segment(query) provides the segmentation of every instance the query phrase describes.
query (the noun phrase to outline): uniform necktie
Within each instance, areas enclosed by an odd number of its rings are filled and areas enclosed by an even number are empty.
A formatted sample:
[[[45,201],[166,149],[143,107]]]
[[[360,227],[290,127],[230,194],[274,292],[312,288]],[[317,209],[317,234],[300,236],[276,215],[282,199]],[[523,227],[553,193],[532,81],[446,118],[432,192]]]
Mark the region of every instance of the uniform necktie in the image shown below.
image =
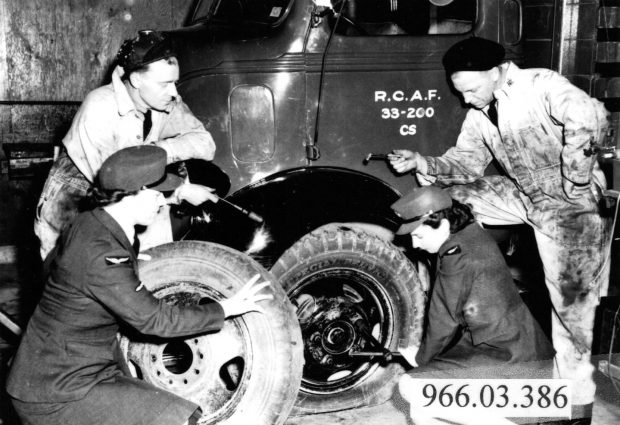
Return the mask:
[[[132,246],[135,253],[138,254],[140,250],[140,241],[137,235],[138,234],[134,234],[134,238]]]
[[[143,140],[146,140],[149,133],[151,129],[152,125],[151,111],[152,110],[148,109],[147,110],[144,114],[143,127]]]
[[[489,105],[487,112],[487,114],[491,122],[497,127],[498,127],[498,114],[496,105],[497,101],[493,100]]]

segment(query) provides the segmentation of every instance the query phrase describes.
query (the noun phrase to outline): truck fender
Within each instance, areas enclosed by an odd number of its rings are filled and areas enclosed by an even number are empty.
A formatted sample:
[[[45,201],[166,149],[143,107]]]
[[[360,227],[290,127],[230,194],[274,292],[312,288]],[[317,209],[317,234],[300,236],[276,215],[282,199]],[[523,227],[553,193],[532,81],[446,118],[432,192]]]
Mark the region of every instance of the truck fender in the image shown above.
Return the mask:
[[[389,206],[401,196],[396,190],[377,178],[360,172],[338,167],[301,167],[275,173],[241,189],[214,205],[209,205],[208,220],[196,220],[185,239],[204,240],[219,243],[249,254],[267,268],[271,267],[283,252],[305,235],[318,228],[333,223],[349,223],[353,226],[381,236],[390,242],[391,234],[398,226],[398,219]],[[263,222],[258,222],[230,205],[231,203],[259,216]],[[258,249],[254,247],[257,237],[263,237],[267,243]]]

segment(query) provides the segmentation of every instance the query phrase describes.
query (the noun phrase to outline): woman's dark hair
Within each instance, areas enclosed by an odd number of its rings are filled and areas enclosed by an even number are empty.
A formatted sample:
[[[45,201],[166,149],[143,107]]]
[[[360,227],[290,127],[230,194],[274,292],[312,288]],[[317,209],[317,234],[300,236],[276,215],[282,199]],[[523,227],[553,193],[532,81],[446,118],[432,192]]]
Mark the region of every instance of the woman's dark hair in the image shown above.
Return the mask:
[[[422,224],[426,224],[435,229],[439,227],[442,219],[447,219],[450,225],[450,233],[454,234],[475,221],[473,214],[470,207],[453,199],[451,207],[439,211],[430,215]]]
[[[139,191],[108,190],[102,189],[94,185],[88,192],[86,198],[86,203],[85,207],[88,209],[93,209],[98,207],[102,207],[121,201],[124,197],[134,195]]]

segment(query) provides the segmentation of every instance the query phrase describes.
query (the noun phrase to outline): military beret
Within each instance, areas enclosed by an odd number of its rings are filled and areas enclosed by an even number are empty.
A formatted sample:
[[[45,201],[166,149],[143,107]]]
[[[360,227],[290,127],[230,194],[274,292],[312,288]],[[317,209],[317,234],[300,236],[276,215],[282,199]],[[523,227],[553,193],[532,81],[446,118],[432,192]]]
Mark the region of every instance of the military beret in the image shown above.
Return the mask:
[[[149,30],[143,30],[138,32],[137,38],[125,40],[121,46],[116,56],[117,63],[123,68],[126,73],[129,73],[148,64],[159,60],[168,58],[176,55],[171,40],[166,36],[160,32]]]
[[[478,37],[470,37],[455,44],[448,49],[443,58],[443,64],[448,76],[459,71],[484,71],[489,70],[503,62],[505,55],[505,50],[502,45],[490,40]]]
[[[166,173],[167,155],[165,149],[152,145],[142,145],[122,149],[114,153],[104,161],[98,175],[98,184],[101,189],[108,190],[120,190],[130,192],[138,191],[144,187],[162,192],[174,190],[183,183],[182,179],[174,174]]]
[[[434,186],[425,186],[412,191],[402,197],[391,206],[392,210],[404,221],[395,234],[402,235],[410,233],[423,223],[426,218],[432,214],[452,206],[452,200],[446,191]]]

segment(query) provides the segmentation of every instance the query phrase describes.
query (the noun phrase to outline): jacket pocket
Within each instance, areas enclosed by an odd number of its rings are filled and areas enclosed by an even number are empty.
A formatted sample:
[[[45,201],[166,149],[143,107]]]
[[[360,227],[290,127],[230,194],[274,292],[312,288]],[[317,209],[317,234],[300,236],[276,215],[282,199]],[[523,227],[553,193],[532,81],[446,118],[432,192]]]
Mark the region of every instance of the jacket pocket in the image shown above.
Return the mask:
[[[562,208],[558,208],[555,215],[556,232],[555,239],[562,244],[570,246],[589,247],[601,247],[605,236],[605,228],[604,221],[599,212],[596,200],[592,194],[588,194],[584,199],[571,203],[566,203]]]
[[[36,211],[38,221],[44,221],[59,232],[66,228],[80,211],[82,200],[87,192],[68,185],[55,175],[49,177],[47,181],[43,192],[39,200]]]
[[[528,163],[528,165],[533,171],[547,169],[550,167],[558,167],[558,172],[560,167],[562,146],[553,136],[548,134],[541,128],[531,126],[519,129],[518,132],[522,149],[521,153]]]

